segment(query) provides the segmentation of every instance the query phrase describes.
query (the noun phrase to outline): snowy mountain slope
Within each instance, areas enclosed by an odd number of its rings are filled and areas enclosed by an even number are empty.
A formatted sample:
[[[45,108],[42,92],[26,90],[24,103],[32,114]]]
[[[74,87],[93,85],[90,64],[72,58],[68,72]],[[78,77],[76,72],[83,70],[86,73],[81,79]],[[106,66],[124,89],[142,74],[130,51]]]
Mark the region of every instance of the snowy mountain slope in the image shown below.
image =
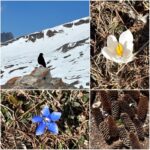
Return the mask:
[[[88,88],[90,79],[90,47],[89,43],[90,29],[89,18],[81,18],[83,19],[73,21],[72,23],[68,23],[64,25],[62,25],[49,29],[44,30],[41,32],[34,33],[27,36],[21,37],[13,41],[10,41],[1,46],[1,57],[2,55],[1,64],[1,85],[5,84],[8,80],[14,77],[18,76],[22,76],[30,73],[34,68],[38,66],[37,59],[39,53],[43,53],[48,67],[51,69],[51,73],[52,77],[57,77],[62,78],[63,81],[69,84],[74,82],[78,82],[75,86],[78,88],[81,86],[84,88]]]

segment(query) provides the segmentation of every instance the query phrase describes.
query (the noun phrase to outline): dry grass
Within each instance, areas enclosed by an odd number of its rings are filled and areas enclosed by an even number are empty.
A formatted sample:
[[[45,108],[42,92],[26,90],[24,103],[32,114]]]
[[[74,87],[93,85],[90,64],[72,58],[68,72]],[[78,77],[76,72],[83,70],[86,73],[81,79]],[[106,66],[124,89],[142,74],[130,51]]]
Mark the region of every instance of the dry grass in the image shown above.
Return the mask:
[[[94,89],[148,89],[149,77],[149,52],[148,54],[149,48],[149,27],[148,16],[145,23],[140,20],[140,15],[144,16],[148,14],[149,8],[149,4],[147,0],[147,2],[137,1],[129,1],[121,3],[115,1],[111,2],[97,1],[93,1],[91,4],[91,88]],[[106,45],[107,35],[113,34],[119,37],[120,33],[121,33],[127,29],[130,29],[133,34],[134,38],[134,46],[135,60],[127,64],[120,65],[111,61],[107,60],[101,53],[101,49]]]
[[[63,149],[88,148],[88,114],[88,109],[89,93],[85,91],[66,91],[56,90],[52,91],[44,90],[39,91],[39,90],[24,91],[24,90],[13,91],[9,91],[5,90],[6,91],[2,91],[1,112],[1,129],[2,133],[1,138],[1,149],[17,149],[21,148],[34,149]],[[54,111],[58,111],[62,112],[62,118],[57,122],[59,129],[59,135],[54,135],[47,131],[43,135],[39,136],[35,135],[36,124],[31,122],[32,116],[39,114],[42,108],[46,103]]]

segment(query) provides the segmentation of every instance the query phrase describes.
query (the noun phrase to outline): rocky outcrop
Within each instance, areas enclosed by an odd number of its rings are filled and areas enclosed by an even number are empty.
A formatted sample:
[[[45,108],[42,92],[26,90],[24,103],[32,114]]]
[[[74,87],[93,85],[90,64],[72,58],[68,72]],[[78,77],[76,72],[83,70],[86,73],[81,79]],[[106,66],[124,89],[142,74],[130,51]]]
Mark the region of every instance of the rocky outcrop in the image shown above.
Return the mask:
[[[1,33],[1,43],[3,43],[13,39],[14,37],[12,33],[10,32],[5,32]]]
[[[69,24],[65,24],[62,26],[69,28],[71,28],[73,25],[73,23],[67,23]]]
[[[63,82],[61,78],[53,78],[50,73],[50,69],[42,67],[38,67],[40,68],[35,68],[29,75],[25,75],[21,77],[15,77],[11,79],[5,84],[0,87],[3,89],[11,89],[9,88],[16,89],[74,89],[76,88],[72,85],[74,84],[67,84]]]
[[[56,51],[60,51],[61,49],[61,52],[65,53],[70,50],[76,47],[84,45],[89,38],[88,38],[81,40],[77,42],[67,43],[56,49]]]
[[[82,19],[77,22],[73,24],[77,26],[82,24],[89,23],[89,19],[84,20]]]
[[[49,30],[48,30],[46,34],[48,37],[52,37],[53,36],[57,33],[58,33],[58,32],[54,30],[55,31]]]
[[[29,41],[35,42],[37,40],[35,39],[40,39],[44,37],[44,33],[43,32],[39,32],[37,33],[31,34],[28,36],[27,36]]]

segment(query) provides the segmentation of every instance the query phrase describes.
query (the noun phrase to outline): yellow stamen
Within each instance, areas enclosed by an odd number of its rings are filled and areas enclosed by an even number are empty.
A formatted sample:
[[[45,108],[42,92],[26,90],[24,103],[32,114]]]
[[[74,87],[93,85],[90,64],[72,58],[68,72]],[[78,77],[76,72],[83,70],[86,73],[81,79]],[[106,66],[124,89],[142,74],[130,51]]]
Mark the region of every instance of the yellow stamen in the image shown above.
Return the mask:
[[[123,48],[122,44],[119,43],[116,48],[116,52],[118,56],[122,57],[123,55]]]

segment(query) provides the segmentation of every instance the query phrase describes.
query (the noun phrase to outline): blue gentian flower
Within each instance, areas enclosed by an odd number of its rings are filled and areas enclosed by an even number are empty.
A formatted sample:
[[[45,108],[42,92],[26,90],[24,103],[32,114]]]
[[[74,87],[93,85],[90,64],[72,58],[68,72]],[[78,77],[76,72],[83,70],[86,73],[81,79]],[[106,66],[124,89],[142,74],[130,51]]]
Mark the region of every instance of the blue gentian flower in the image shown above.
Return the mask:
[[[42,135],[44,132],[46,128],[52,133],[54,134],[58,134],[58,127],[56,123],[54,122],[59,120],[61,116],[61,112],[54,112],[50,113],[49,107],[47,105],[45,106],[44,107],[41,112],[41,116],[35,116],[32,118],[32,122],[34,123],[38,123],[38,125],[36,129],[36,135]]]

